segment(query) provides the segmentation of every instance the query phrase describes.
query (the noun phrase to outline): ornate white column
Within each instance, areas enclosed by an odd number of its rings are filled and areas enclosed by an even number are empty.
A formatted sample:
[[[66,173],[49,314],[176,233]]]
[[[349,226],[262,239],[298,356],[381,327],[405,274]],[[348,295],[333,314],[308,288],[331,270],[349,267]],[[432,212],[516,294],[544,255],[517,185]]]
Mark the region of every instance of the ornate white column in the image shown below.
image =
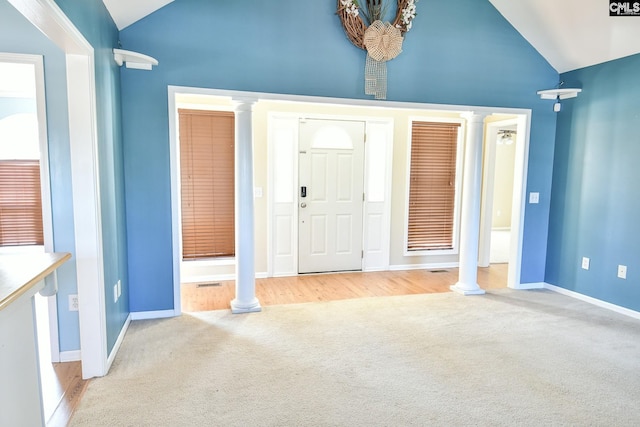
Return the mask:
[[[234,99],[235,107],[235,221],[236,297],[231,302],[231,313],[244,313],[261,311],[261,307],[255,295],[254,224],[253,168],[252,108],[257,99],[250,98],[242,99]]]
[[[449,288],[454,291],[466,295],[478,295],[486,293],[477,284],[478,253],[480,217],[481,187],[482,153],[485,115],[471,113],[466,116],[468,125],[464,160],[462,198],[462,210],[460,232],[459,275],[458,282]]]

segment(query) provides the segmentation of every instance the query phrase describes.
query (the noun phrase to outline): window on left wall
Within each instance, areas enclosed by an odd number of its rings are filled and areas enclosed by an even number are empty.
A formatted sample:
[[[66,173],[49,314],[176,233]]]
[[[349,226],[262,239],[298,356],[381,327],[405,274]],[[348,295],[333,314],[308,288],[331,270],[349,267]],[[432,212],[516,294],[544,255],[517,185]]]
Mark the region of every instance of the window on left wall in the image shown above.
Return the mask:
[[[44,245],[44,240],[39,151],[38,120],[35,112],[20,112],[0,118],[0,247],[12,247],[36,245]],[[0,100],[9,110],[24,111],[35,109],[35,99],[22,98],[15,96],[0,96]]]

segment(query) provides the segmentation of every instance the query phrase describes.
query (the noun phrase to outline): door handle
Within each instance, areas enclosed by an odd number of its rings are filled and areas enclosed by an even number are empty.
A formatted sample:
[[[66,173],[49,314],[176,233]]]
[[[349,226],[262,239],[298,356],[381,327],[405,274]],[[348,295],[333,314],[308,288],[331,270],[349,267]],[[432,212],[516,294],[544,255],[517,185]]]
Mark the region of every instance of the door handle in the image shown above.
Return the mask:
[[[302,208],[306,208],[307,204],[306,206],[306,203],[302,202],[304,203],[301,203],[300,207]]]

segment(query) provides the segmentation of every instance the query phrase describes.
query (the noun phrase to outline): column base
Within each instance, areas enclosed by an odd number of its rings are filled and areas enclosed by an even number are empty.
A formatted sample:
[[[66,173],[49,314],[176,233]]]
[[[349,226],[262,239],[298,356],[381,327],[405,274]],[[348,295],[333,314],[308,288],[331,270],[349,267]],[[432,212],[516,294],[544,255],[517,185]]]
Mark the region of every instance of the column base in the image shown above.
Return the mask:
[[[485,290],[482,289],[476,284],[474,289],[472,286],[471,290],[468,285],[461,284],[460,282],[459,282],[454,285],[450,286],[450,289],[455,292],[456,292],[465,296],[472,295],[481,295],[485,294]]]
[[[245,313],[260,312],[262,308],[261,307],[258,299],[254,298],[255,299],[248,303],[244,303],[240,302],[236,299],[232,300],[230,304],[231,306],[231,310],[232,314],[240,314]]]

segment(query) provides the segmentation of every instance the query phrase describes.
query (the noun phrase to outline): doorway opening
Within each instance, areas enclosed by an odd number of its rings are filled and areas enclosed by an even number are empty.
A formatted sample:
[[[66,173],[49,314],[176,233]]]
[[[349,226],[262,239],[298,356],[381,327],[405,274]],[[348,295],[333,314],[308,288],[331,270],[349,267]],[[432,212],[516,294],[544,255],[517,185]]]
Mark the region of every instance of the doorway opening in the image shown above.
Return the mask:
[[[253,167],[253,204],[255,208],[255,279],[298,275],[300,194],[303,186],[299,183],[300,153],[300,119],[317,119],[355,121],[364,121],[366,130],[364,187],[367,200],[364,209],[362,272],[375,271],[456,268],[458,254],[405,254],[402,250],[405,216],[403,199],[406,179],[406,165],[407,117],[419,116],[461,118],[469,111],[452,106],[447,107],[413,103],[384,102],[369,106],[367,102],[329,98],[258,93],[186,87],[169,86],[169,111],[176,111],[177,100],[184,96],[223,100],[233,106],[233,99],[252,100]],[[526,186],[526,165],[530,111],[521,109],[504,109],[473,107],[473,112],[488,118],[486,126],[498,119],[514,119],[518,128],[517,161],[522,165],[513,177],[514,199],[511,243],[516,249],[510,251],[509,284],[519,285],[524,207],[522,203]],[[179,215],[177,206],[173,206],[174,298],[174,316],[180,313],[182,274],[180,263]],[[179,186],[177,138],[177,114],[170,114],[172,200],[179,200]],[[223,288],[225,281],[234,280],[234,266],[219,266],[202,282],[220,284],[207,289]],[[368,161],[369,155],[383,160],[380,167],[371,167],[377,163]]]
[[[43,61],[41,56],[21,54],[0,54],[0,167],[3,172],[0,178],[2,197],[2,217],[0,223],[2,238],[0,245],[0,254],[53,252],[53,231],[50,192]],[[57,299],[55,295],[47,296],[36,294],[34,298],[41,381],[44,385],[58,383],[52,364],[60,361],[57,314]],[[52,414],[58,403],[52,393],[45,392],[42,397],[45,418]],[[51,276],[46,280],[56,280]]]
[[[523,184],[526,171],[526,121],[524,117],[516,115],[495,115],[488,120],[485,128],[480,229],[478,267],[488,267],[495,264],[508,264],[507,285],[514,288],[519,287],[519,254],[521,250],[522,230],[524,207],[524,193]]]

